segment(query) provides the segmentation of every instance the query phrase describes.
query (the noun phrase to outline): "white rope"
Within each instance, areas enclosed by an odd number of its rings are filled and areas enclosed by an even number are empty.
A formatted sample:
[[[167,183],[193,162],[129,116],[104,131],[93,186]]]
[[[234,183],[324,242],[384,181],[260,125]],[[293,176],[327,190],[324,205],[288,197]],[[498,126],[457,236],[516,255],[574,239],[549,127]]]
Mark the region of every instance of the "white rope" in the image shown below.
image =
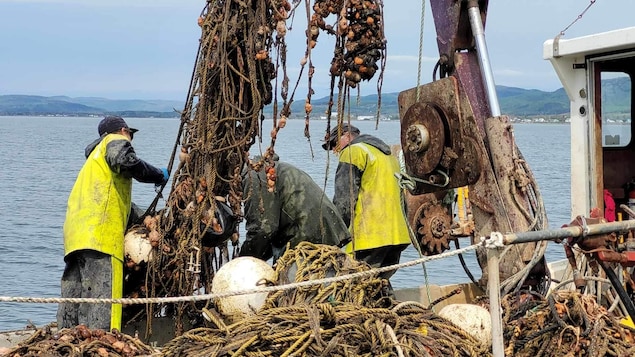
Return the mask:
[[[416,265],[430,261],[434,261],[461,254],[477,249],[481,244],[476,244],[467,247],[444,253],[433,256],[425,257],[411,261],[384,267],[338,276],[275,286],[260,287],[256,288],[218,293],[187,296],[168,297],[156,298],[121,298],[117,299],[97,298],[48,298],[26,297],[16,297],[0,296],[0,302],[41,303],[105,303],[126,305],[158,303],[195,302],[240,295],[288,290],[314,285],[327,284],[341,281],[361,278],[378,274],[383,272]]]
[[[505,247],[503,234],[499,232],[491,232],[490,236],[488,237],[480,237],[481,242],[486,248],[490,249],[503,248]]]

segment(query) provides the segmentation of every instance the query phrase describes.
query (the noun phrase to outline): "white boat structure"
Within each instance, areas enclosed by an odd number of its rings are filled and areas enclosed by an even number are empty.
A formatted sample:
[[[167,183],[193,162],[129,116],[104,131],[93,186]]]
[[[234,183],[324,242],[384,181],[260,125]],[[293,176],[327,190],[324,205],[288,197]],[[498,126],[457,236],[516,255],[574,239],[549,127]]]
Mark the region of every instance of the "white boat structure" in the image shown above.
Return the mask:
[[[570,99],[571,157],[571,226],[549,231],[546,227],[546,215],[531,173],[515,145],[509,119],[500,113],[484,37],[483,20],[486,9],[474,1],[432,0],[432,8],[437,29],[440,57],[446,56],[440,65],[446,75],[428,84],[402,92],[399,97],[403,154],[406,168],[403,179],[410,184],[412,212],[410,219],[422,250],[432,256],[445,254],[450,242],[471,235],[473,243],[481,243],[480,260],[484,269],[481,283],[487,283],[492,319],[492,355],[505,356],[500,315],[500,293],[515,291],[521,287],[548,291],[553,287],[584,290],[614,304],[612,311],[626,318],[635,318],[631,274],[635,261],[634,220],[627,219],[633,212],[626,206],[631,198],[635,200],[635,155],[634,130],[631,125],[620,125],[620,132],[609,131],[602,80],[617,75],[631,78],[635,71],[635,27],[568,39],[556,37],[543,43],[543,57],[551,62]],[[459,288],[461,292],[448,298],[437,306],[470,302],[483,293],[474,281],[461,284],[403,289],[395,292],[397,300],[427,304]],[[435,194],[468,186],[472,219],[448,220],[448,213]],[[587,254],[571,254],[571,259],[557,262],[544,262],[546,241],[567,240],[569,248],[577,247]],[[12,345],[33,331],[27,330],[0,333],[0,344]],[[608,191],[613,199],[617,215],[616,222],[607,222],[609,205],[605,199]],[[589,276],[610,279],[614,289],[599,287]],[[520,250],[501,256],[503,248],[522,243]],[[586,258],[608,269],[604,271],[589,269]],[[128,327],[142,335],[144,326]],[[153,341],[165,338],[156,334]]]
[[[332,112],[330,116],[331,119],[336,120],[334,119],[338,118],[338,112]],[[318,118],[321,120],[327,120],[330,118],[326,115],[323,115]]]

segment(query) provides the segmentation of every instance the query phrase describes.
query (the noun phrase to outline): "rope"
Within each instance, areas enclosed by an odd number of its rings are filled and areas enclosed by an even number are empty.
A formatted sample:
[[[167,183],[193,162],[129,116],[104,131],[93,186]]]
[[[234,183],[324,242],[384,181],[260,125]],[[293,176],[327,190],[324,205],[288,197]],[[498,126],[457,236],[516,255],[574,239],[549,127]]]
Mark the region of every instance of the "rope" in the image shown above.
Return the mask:
[[[188,355],[192,357],[205,356],[322,356],[360,357],[394,356],[489,356],[488,347],[480,343],[465,331],[460,330],[453,324],[420,305],[400,305],[400,308],[375,308],[349,303],[325,303],[321,304],[303,304],[263,309],[255,315],[240,320],[226,328],[209,327],[192,330],[164,345],[161,350],[162,355],[167,357]]]
[[[155,298],[120,298],[116,299],[98,298],[48,298],[26,297],[16,297],[0,296],[0,302],[41,303],[106,303],[127,305],[157,303],[195,302],[248,294],[281,291],[290,290],[302,287],[324,284],[328,284],[346,280],[363,278],[381,273],[387,271],[395,270],[449,257],[475,250],[480,246],[480,243],[461,249],[429,257],[425,257],[411,261],[384,267],[371,269],[359,272],[333,277],[280,285],[218,293],[197,295]]]
[[[408,216],[406,211],[405,192],[402,192],[401,197],[401,203],[402,213],[406,218],[409,235],[410,240],[418,253],[420,259],[424,256],[421,249],[420,243],[417,238],[414,232],[410,223],[407,218]],[[425,263],[422,263],[426,289],[428,299],[428,303],[432,303],[431,294],[429,287],[429,281],[426,268]],[[403,154],[403,150],[399,150],[397,157],[400,167],[400,172],[405,173],[406,169],[405,158]],[[400,179],[399,175],[396,175],[399,185],[402,189],[402,191],[411,191],[406,188],[408,186],[404,181]]]
[[[424,26],[425,4],[426,0],[422,0],[421,3],[420,29],[419,40],[418,64],[417,80],[416,101],[419,102],[420,91],[419,87],[421,82],[421,77],[423,57],[423,50],[424,30]]]
[[[406,218],[409,235],[411,242],[415,248],[418,253],[420,259],[424,256],[421,249],[420,243],[417,238],[408,219]],[[426,267],[424,262],[422,263],[422,267],[424,275],[424,278],[428,300],[428,303],[431,304],[432,300],[429,285],[429,281]],[[403,192],[401,195],[401,206],[404,217],[408,217],[405,211],[406,210],[405,195]]]
[[[574,291],[559,291],[549,295],[546,299],[535,293],[506,295],[502,303],[506,308],[503,314],[504,334],[506,344],[505,355],[530,356],[632,356],[632,343],[630,337],[632,330],[620,324],[620,317],[607,313],[606,309],[600,305],[594,296]]]

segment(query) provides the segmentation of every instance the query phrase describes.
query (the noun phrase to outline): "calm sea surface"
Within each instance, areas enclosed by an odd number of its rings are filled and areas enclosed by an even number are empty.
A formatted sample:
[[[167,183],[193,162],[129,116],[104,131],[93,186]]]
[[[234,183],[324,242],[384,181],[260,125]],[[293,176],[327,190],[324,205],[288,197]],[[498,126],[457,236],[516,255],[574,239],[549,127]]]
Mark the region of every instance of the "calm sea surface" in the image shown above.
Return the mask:
[[[97,125],[101,118],[31,117],[0,117],[0,215],[4,223],[0,232],[0,296],[59,297],[59,282],[64,267],[62,233],[67,198],[77,174],[83,163],[85,146],[97,137]],[[557,228],[569,221],[570,189],[569,126],[553,124],[519,124],[514,127],[518,145],[536,177],[543,196],[551,228]],[[311,141],[303,136],[304,124],[302,120],[293,120],[280,133],[276,145],[276,151],[282,159],[308,172],[321,186],[325,185],[328,196],[332,198],[334,173],[337,165],[337,158],[324,152],[320,146],[327,122],[315,120],[311,124]],[[134,146],[139,157],[157,166],[167,166],[180,122],[176,119],[143,119],[129,118],[128,124],[141,130],[135,135]],[[57,304],[0,303],[0,330],[21,329],[30,321],[39,326],[55,319]],[[468,280],[457,257],[426,264],[429,283],[454,283]],[[380,137],[389,144],[399,144],[399,122],[381,121],[376,131],[374,121],[355,122],[362,132]],[[396,288],[413,287],[426,283],[421,265],[399,270],[391,280]],[[153,185],[134,182],[132,201],[145,208],[154,198]],[[551,243],[546,259],[551,260],[564,258],[561,245]],[[410,247],[402,256],[402,262],[418,259],[417,253]],[[477,277],[481,274],[473,255],[466,258],[472,271]],[[253,155],[265,149],[269,142],[252,147]],[[469,242],[462,240],[462,246],[467,246]]]

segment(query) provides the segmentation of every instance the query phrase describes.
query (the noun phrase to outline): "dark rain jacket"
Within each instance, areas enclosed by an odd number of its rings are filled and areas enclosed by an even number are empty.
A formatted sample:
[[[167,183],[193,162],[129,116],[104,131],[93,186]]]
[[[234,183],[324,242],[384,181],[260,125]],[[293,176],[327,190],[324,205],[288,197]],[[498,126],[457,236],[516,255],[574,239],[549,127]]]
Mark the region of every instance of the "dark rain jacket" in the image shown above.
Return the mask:
[[[391,153],[390,147],[378,138],[370,135],[359,135],[339,152],[339,161],[335,179],[335,193],[333,201],[344,221],[350,228],[353,240],[346,248],[347,252],[371,249],[385,246],[409,244],[410,240],[404,208],[403,192],[395,176],[400,170],[398,161]]]
[[[258,172],[251,170],[245,173],[243,180],[244,213],[246,222],[246,237],[240,252],[240,256],[253,256],[267,261],[273,256],[274,260],[280,257],[284,251],[287,243],[293,248],[303,241],[308,241],[313,243],[340,246],[346,243],[350,238],[348,230],[335,207],[322,190],[307,173],[287,163],[275,161],[275,166],[277,178],[274,192],[268,192],[265,168]]]

